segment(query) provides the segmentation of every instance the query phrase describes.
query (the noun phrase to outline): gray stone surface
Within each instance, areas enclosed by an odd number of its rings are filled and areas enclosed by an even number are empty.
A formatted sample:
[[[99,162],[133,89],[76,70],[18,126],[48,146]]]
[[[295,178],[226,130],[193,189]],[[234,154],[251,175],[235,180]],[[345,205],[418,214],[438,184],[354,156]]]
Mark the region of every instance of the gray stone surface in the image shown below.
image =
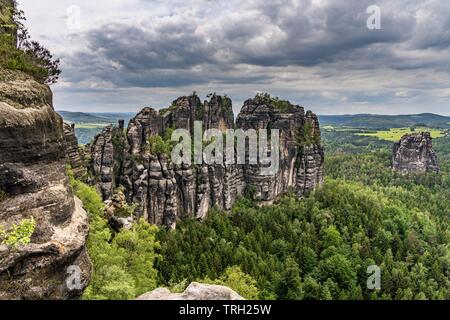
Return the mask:
[[[31,243],[17,248],[1,246],[0,251],[0,299],[59,299],[78,298],[90,279],[91,265],[85,249],[85,243],[89,228],[87,214],[81,207],[81,203],[73,197],[65,171],[65,152],[62,118],[54,112],[52,105],[52,96],[49,87],[38,83],[23,73],[0,69],[0,189],[6,193],[6,198],[0,201],[0,223],[6,230],[24,219],[35,218],[36,228],[31,238]],[[66,286],[67,268],[72,265],[78,265],[82,272],[81,289],[71,289]]]
[[[78,140],[75,134],[75,125],[73,124],[64,123],[63,127],[64,129],[64,143],[66,150],[66,158],[68,163],[72,169],[73,173],[76,178],[80,178],[87,172],[83,165],[78,146]]]
[[[168,289],[164,288],[159,288],[152,291],[139,296],[136,300],[245,300],[244,298],[228,287],[217,285],[199,284],[201,283],[192,282],[186,289],[183,293],[171,293]]]
[[[430,132],[422,132],[420,133],[408,134],[402,137],[400,141],[394,144],[393,151],[393,158],[392,162],[393,166],[393,170],[403,173],[423,173],[430,172],[439,173],[439,166],[437,156],[432,145],[432,138]]]
[[[213,94],[203,104],[196,95],[181,97],[175,100],[168,109],[157,111],[146,107],[130,121],[126,132],[109,127],[105,128],[94,140],[91,146],[91,171],[105,200],[110,199],[116,186],[124,185],[127,202],[139,204],[135,215],[145,217],[150,223],[175,228],[177,218],[191,216],[200,220],[205,218],[209,210],[214,206],[227,210],[231,208],[236,199],[250,189],[254,191],[254,199],[264,204],[270,204],[281,194],[291,189],[295,190],[300,198],[322,183],[324,154],[320,141],[320,131],[317,116],[310,111],[305,112],[303,107],[289,104],[282,110],[275,105],[255,98],[246,101],[235,123],[232,108],[231,99]],[[223,131],[235,127],[245,129],[280,129],[280,170],[274,175],[260,176],[260,165],[237,164],[229,165],[190,165],[174,166],[165,155],[150,155],[146,145],[148,136],[154,134],[163,135],[168,128],[184,128],[193,133],[193,121],[202,121],[203,129],[216,128]],[[299,141],[299,136],[307,126],[309,137],[305,143]]]

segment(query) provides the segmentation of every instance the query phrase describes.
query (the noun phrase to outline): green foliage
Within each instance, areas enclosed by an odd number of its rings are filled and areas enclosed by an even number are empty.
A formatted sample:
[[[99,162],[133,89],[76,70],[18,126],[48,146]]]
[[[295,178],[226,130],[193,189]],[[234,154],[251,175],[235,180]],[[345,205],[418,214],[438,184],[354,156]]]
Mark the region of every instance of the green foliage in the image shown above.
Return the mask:
[[[27,30],[22,23],[25,19],[22,11],[20,11],[13,7],[8,9],[6,14],[2,14],[0,21],[2,26],[14,31],[0,33],[0,66],[9,69],[22,71],[30,75],[41,83],[50,84],[56,83],[61,72],[59,68],[60,63],[59,58],[55,60],[49,51],[37,42],[31,40]],[[18,39],[16,39],[16,32],[18,35]]]
[[[104,205],[102,201],[101,197],[95,189],[80,181],[75,179],[71,170],[69,168],[68,173],[70,184],[76,196],[82,201],[84,209],[86,210],[89,215],[90,219],[96,222],[103,219]]]
[[[408,127],[422,127],[445,128],[449,128],[449,119],[448,117],[430,113],[421,113],[423,114],[399,115],[390,115],[392,116],[384,115],[368,114],[346,115],[330,115],[320,116],[320,121],[323,126],[329,125],[334,126],[359,128],[368,129],[384,129]]]
[[[7,194],[4,190],[0,189],[0,202],[4,201],[7,197]]]
[[[138,206],[137,202],[132,204],[126,204],[123,206],[119,208],[116,208],[115,213],[118,217],[129,217],[133,216]]]
[[[295,300],[299,300],[303,298],[303,288],[301,276],[300,277],[301,272],[299,266],[296,261],[295,257],[288,257],[285,262],[285,266],[283,271],[281,272],[281,276],[277,284],[277,295],[284,299]]]
[[[132,299],[141,294],[156,288],[157,271],[153,267],[155,260],[159,257],[156,252],[160,246],[156,240],[157,228],[142,220],[136,222],[130,230],[123,230],[115,235],[109,227],[107,221],[104,217],[104,204],[95,189],[75,179],[69,170],[70,182],[75,194],[82,200],[84,208],[88,212],[90,219],[90,231],[87,243],[88,251],[94,267],[91,281],[83,296],[84,299],[93,299],[97,300],[108,299]]]
[[[336,136],[340,144],[348,144],[348,148],[337,150],[338,143],[330,134],[327,146],[336,145],[327,155],[325,171],[328,175],[325,185],[300,201],[293,196],[285,196],[272,206],[258,207],[247,198],[239,200],[228,214],[214,208],[203,223],[192,220],[186,220],[179,223],[175,232],[160,231],[161,253],[164,259],[158,261],[159,279],[164,285],[183,282],[189,283],[198,279],[221,279],[226,269],[236,266],[255,280],[260,299],[449,299],[450,241],[450,138],[435,139],[434,144],[440,160],[442,174],[402,176],[391,171],[391,145],[384,143],[370,144],[377,139],[370,137],[355,137],[366,139],[362,144],[345,134]],[[367,267],[374,264],[380,266],[382,273],[380,292],[367,289]]]
[[[124,249],[126,253],[125,257],[127,262],[127,270],[132,276],[134,280],[134,286],[136,295],[139,295],[157,287],[157,271],[153,267],[154,261],[160,256],[154,252],[159,249],[159,245],[156,240],[156,236],[158,229],[157,227],[149,224],[142,219],[137,223],[133,224],[133,227],[129,230],[123,230],[117,234],[113,241],[113,245],[117,245],[119,248]]]
[[[413,127],[411,128],[392,128],[388,130],[381,130],[373,132],[357,133],[357,135],[369,136],[376,137],[382,140],[385,140],[395,142],[399,141],[405,134],[409,134],[414,131],[421,132],[430,132],[432,138],[437,138],[445,136],[443,130],[424,127]]]
[[[5,230],[0,224],[0,239],[3,239],[1,243],[9,246],[15,249],[19,246],[29,244],[31,237],[35,230],[36,226],[36,222],[32,216],[31,218],[22,220],[17,224],[13,224],[9,230]]]
[[[433,140],[441,163],[442,174],[402,176],[391,171],[391,145],[372,137],[355,136],[355,132],[345,131],[327,135],[325,144],[327,148],[326,171],[328,175],[325,185],[300,201],[293,195],[287,195],[271,206],[259,207],[249,199],[253,190],[246,190],[249,197],[240,199],[228,213],[213,208],[203,224],[189,218],[179,223],[176,230],[157,229],[142,221],[134,225],[133,229],[113,234],[103,216],[103,204],[93,189],[71,179],[74,189],[83,200],[91,218],[91,230],[88,242],[88,249],[94,263],[94,277],[84,296],[90,299],[128,299],[159,286],[170,287],[173,292],[182,292],[190,282],[197,281],[228,286],[249,299],[449,299],[450,273],[450,220],[450,141],[447,136]],[[366,267],[376,264],[382,269],[381,291],[368,290]],[[166,137],[155,140],[159,146]]]
[[[171,153],[172,147],[169,141],[165,141],[160,135],[150,135],[148,138],[148,144],[149,152],[153,155],[165,155],[169,157]]]
[[[302,128],[300,128],[296,138],[297,138],[297,144],[302,148],[305,146],[309,146],[313,144],[318,144],[320,141],[320,136],[316,135],[315,135],[313,126],[311,122],[312,121],[307,120]]]
[[[276,109],[282,112],[288,112],[291,107],[292,106],[290,102],[285,100],[282,100],[277,97],[273,97],[268,93],[259,93],[255,95],[255,100],[260,103],[263,103],[267,105],[272,106]]]
[[[256,281],[250,276],[241,271],[240,266],[231,266],[226,269],[221,277],[215,280],[207,278],[200,280],[198,282],[209,284],[213,284],[220,285],[228,287],[232,289],[238,293],[243,297],[248,300],[257,300],[259,296],[259,291],[256,285]]]
[[[114,147],[117,151],[121,153],[124,150],[125,146],[125,136],[120,132],[115,132],[115,134],[113,136],[111,141]]]
[[[2,1],[0,4],[2,5],[0,8],[0,28],[4,29],[8,33],[12,35],[15,34],[20,27],[23,27],[22,20],[23,22],[23,12],[16,9],[14,5],[5,1]]]
[[[381,148],[391,148],[392,143],[388,141],[378,139],[377,137],[370,136],[358,135],[355,133],[364,133],[369,131],[362,129],[356,129],[342,128],[338,129],[332,128],[323,128],[321,133],[322,143],[325,148],[326,155],[333,155],[338,153],[343,154],[365,153],[369,151],[375,151],[379,152]]]

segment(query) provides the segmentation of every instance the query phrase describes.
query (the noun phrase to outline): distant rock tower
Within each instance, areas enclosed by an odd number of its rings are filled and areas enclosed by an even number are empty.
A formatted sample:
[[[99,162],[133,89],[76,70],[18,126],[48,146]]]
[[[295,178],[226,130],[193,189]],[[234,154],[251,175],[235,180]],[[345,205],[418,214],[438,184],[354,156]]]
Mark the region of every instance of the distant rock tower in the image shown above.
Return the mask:
[[[439,171],[437,156],[432,146],[432,140],[430,132],[423,132],[421,133],[417,133],[404,135],[399,142],[395,143],[393,149],[393,170],[398,172],[407,173],[422,173],[431,172],[438,173]]]

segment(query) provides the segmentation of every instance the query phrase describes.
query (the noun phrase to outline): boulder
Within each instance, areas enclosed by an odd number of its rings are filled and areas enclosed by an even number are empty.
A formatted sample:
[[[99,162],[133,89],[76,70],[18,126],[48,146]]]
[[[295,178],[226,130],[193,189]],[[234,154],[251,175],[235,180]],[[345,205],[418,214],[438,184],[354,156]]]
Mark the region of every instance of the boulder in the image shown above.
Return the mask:
[[[183,293],[171,293],[168,289],[164,288],[159,288],[152,291],[139,296],[136,300],[246,300],[237,293],[228,287],[217,285],[202,284],[194,282],[193,281],[186,289]]]

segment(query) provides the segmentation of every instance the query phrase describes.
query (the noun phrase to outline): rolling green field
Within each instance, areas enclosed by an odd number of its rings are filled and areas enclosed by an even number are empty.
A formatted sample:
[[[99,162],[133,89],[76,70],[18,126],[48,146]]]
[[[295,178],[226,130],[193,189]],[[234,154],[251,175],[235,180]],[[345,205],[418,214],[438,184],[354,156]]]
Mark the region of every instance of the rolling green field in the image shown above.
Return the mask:
[[[95,123],[78,123],[74,125],[76,126],[75,127],[79,129],[94,129],[103,128],[109,124]]]
[[[367,136],[376,137],[383,140],[392,141],[396,142],[400,140],[402,136],[409,133],[418,132],[430,132],[433,139],[434,138],[439,138],[445,136],[445,134],[442,130],[438,129],[419,127],[412,131],[411,128],[392,128],[389,130],[382,130],[374,132],[366,133],[356,133],[356,135],[363,136]]]

